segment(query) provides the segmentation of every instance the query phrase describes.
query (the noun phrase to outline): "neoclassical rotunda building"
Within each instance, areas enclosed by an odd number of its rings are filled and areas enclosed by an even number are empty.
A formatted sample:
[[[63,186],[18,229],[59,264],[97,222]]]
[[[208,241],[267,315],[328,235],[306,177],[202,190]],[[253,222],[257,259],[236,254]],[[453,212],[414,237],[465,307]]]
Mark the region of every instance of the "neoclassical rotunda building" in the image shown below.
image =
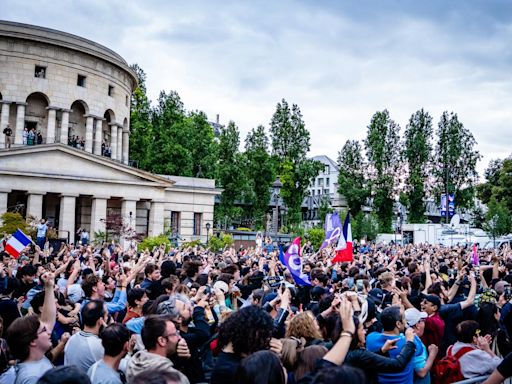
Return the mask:
[[[166,224],[186,239],[206,239],[206,223],[213,223],[214,197],[220,193],[213,180],[150,174],[129,165],[130,96],[137,84],[136,75],[123,58],[108,48],[86,39],[63,32],[37,26],[5,21],[0,22],[0,213],[15,209],[37,218],[48,218],[51,225],[58,228],[60,236],[68,238],[73,243],[78,228],[86,228],[91,234],[105,230],[106,215],[110,212],[119,213],[141,233],[152,235],[163,233]],[[5,148],[6,136],[2,133],[8,125],[12,129],[11,148]]]

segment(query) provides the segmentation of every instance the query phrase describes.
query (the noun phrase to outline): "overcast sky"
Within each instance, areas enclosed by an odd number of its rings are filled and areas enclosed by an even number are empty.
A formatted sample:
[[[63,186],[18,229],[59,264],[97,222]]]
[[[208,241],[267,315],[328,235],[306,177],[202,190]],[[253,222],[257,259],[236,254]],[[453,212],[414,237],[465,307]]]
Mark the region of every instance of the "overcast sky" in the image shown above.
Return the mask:
[[[98,0],[76,1],[65,0],[37,1],[1,0],[0,18],[53,28],[81,36],[109,47],[124,57],[129,64],[137,63],[146,71],[149,97],[155,101],[160,91],[177,90],[187,110],[203,110],[212,122],[219,113],[221,122],[236,121],[243,138],[250,129],[260,124],[268,126],[277,102],[283,98],[299,105],[311,135],[311,155],[325,154],[334,159],[347,139],[364,139],[369,120],[375,111],[387,108],[403,132],[411,114],[422,107],[431,113],[436,125],[443,110],[455,111],[463,123],[474,135],[483,158],[478,167],[481,173],[491,159],[511,155],[512,87],[512,1],[475,1],[241,1],[155,1]]]

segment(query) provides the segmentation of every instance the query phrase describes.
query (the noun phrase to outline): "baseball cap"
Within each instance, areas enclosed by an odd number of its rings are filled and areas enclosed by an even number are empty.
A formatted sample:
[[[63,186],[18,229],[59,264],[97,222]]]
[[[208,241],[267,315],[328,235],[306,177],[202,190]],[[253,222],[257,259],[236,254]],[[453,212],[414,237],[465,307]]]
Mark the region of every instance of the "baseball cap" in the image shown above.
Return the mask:
[[[426,319],[429,315],[425,312],[420,312],[418,309],[414,308],[410,308],[406,310],[405,311],[405,318],[406,322],[409,327],[413,327],[415,325],[422,319]]]
[[[28,256],[24,255],[20,257],[19,260],[20,261],[28,261],[30,260]]]
[[[219,289],[225,294],[229,291],[229,287],[228,284],[223,281],[219,280],[220,281],[215,282],[213,286],[214,289]]]
[[[374,288],[368,292],[368,298],[374,302],[374,304],[379,305],[381,305],[384,299],[384,294],[382,290],[378,288]]]
[[[425,298],[425,300],[437,306],[437,307],[438,312],[441,306],[441,302],[439,297],[435,295],[426,295]]]

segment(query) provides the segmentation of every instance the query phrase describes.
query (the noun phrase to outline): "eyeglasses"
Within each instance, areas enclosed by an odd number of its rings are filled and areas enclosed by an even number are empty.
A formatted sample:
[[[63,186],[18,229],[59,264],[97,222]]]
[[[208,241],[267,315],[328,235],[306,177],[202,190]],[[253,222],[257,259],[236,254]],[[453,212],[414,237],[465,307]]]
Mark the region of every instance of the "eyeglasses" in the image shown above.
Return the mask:
[[[171,334],[163,335],[162,337],[166,338],[167,340],[170,337],[180,336],[180,331],[176,330],[176,332]]]
[[[42,329],[37,331],[37,335],[39,335],[43,333],[47,332],[47,329],[44,325]]]

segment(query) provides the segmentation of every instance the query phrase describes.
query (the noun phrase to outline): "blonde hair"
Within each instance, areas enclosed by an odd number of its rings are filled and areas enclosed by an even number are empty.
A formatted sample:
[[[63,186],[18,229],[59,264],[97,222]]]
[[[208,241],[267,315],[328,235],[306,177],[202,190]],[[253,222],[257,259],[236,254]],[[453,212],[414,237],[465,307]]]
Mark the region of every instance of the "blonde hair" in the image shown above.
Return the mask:
[[[281,360],[284,367],[289,371],[295,370],[298,358],[299,353],[303,351],[306,344],[306,340],[302,338],[300,339],[293,337],[289,338],[285,338],[281,339],[282,347]]]
[[[321,339],[322,337],[313,314],[309,310],[298,314],[292,318],[287,328],[286,333],[287,338],[293,337],[306,339],[308,341],[314,339]]]
[[[395,277],[393,273],[391,272],[383,272],[379,277],[379,281],[381,285],[382,288],[385,288],[392,285],[392,284],[395,279]]]

